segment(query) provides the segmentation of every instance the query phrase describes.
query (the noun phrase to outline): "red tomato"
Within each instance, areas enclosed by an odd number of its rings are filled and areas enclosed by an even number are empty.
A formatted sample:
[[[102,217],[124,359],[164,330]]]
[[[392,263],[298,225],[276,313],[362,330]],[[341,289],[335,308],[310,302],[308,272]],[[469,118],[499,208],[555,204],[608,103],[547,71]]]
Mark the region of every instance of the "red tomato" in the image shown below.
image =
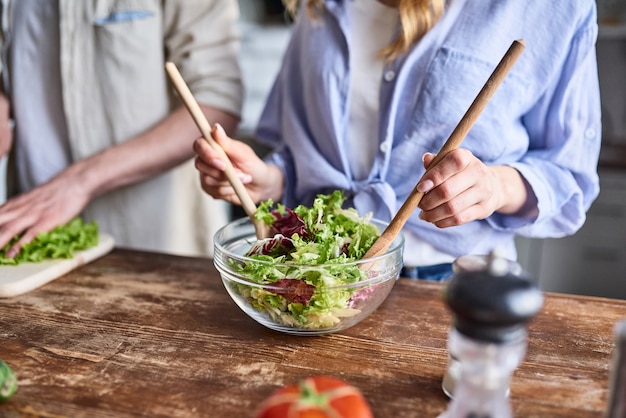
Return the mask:
[[[303,380],[297,383],[278,389],[267,398],[259,407],[255,418],[374,418],[367,402],[360,392],[354,387],[341,380],[327,376],[315,376]]]

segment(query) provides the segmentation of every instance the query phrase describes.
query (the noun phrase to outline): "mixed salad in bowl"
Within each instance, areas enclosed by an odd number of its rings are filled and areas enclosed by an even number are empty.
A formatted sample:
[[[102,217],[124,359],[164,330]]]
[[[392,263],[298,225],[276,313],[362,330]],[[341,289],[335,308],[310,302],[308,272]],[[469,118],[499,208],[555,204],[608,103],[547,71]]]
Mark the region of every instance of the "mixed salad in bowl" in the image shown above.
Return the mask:
[[[399,275],[402,260],[403,240],[400,235],[386,253],[380,256],[366,259],[362,258],[379,236],[385,224],[372,219],[370,214],[361,217],[354,208],[342,208],[346,198],[340,190],[327,195],[318,195],[311,207],[301,205],[291,209],[271,201],[260,203],[255,216],[271,228],[270,238],[256,240],[253,223],[246,218],[232,222],[216,233],[215,240],[215,264],[229,293],[241,308],[260,323],[274,329],[291,333],[317,334],[337,331],[354,325],[377,308],[387,296]]]

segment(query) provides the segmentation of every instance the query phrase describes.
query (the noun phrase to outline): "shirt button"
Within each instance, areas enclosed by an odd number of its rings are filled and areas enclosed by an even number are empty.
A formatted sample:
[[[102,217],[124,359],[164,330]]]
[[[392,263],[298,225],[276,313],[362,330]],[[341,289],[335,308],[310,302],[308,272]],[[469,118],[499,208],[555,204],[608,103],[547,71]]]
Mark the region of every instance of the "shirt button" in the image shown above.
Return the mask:
[[[587,128],[589,129],[586,129],[584,134],[587,139],[592,139],[596,137],[596,130],[592,128]]]
[[[394,71],[390,70],[384,73],[384,80],[388,82],[394,80],[395,76],[396,75]]]
[[[381,152],[386,153],[389,151],[389,143],[387,142],[382,142],[379,148]]]

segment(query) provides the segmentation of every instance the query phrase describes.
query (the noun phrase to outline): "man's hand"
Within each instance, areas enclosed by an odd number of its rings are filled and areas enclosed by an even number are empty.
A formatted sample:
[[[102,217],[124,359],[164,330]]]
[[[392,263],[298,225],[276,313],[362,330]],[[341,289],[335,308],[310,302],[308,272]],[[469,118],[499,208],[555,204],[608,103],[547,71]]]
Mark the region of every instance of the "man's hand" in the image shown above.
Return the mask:
[[[15,257],[23,245],[31,241],[41,232],[47,232],[62,224],[66,223],[80,214],[89,201],[89,196],[80,188],[80,178],[69,170],[57,176],[50,181],[10,200],[0,207],[0,248],[5,246],[14,236],[23,234],[19,240],[6,253],[7,257]]]

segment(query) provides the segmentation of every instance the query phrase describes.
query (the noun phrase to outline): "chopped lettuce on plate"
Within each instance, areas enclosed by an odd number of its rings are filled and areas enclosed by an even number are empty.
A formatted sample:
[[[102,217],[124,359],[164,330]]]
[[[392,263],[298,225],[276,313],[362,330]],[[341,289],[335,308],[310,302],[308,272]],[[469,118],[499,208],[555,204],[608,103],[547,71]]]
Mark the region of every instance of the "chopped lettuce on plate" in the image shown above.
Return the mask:
[[[27,262],[38,262],[49,259],[72,258],[76,251],[81,251],[96,246],[99,240],[98,226],[95,221],[84,223],[82,219],[77,217],[66,224],[57,227],[51,231],[38,234],[30,243],[24,244],[21,250],[15,258],[6,257],[6,253],[10,248],[19,238],[19,236],[15,237],[0,250],[0,265],[15,265]]]

